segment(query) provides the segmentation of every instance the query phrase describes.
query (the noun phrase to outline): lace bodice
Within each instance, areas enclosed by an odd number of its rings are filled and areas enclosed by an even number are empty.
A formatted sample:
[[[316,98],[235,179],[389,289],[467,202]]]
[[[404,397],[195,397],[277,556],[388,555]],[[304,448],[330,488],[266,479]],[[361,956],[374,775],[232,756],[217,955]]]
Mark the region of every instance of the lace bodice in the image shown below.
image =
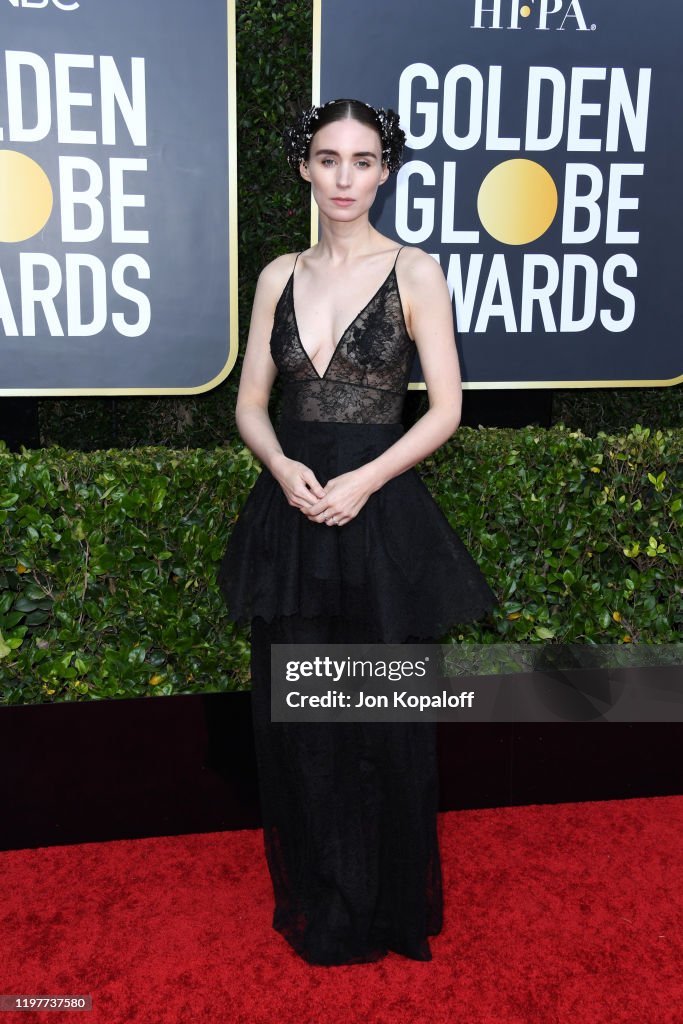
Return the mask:
[[[373,297],[342,334],[324,374],[319,374],[301,343],[292,296],[296,264],[276,306],[270,344],[271,354],[281,376],[283,387],[281,414],[282,419],[313,421],[368,423],[400,423],[415,348],[406,328],[396,274],[396,264]]]

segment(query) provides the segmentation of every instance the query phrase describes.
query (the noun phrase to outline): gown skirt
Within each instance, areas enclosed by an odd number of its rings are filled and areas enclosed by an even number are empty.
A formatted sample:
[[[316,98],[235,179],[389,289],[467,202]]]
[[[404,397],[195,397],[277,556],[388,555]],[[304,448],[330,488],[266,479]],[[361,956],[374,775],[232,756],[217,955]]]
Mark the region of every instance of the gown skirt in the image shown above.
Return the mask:
[[[432,960],[428,936],[439,934],[443,920],[442,876],[437,833],[438,783],[435,722],[271,722],[271,643],[368,643],[437,642],[451,626],[477,619],[499,603],[485,578],[414,469],[404,472],[373,493],[355,518],[341,528],[310,522],[299,509],[289,505],[278,483],[264,467],[234,526],[217,578],[232,620],[251,626],[252,711],[266,858],[276,899],[272,924],[306,962],[323,965],[373,962],[391,950],[418,961]],[[373,459],[405,433],[402,424],[318,422],[283,419],[275,429],[284,453],[312,468],[320,485]]]

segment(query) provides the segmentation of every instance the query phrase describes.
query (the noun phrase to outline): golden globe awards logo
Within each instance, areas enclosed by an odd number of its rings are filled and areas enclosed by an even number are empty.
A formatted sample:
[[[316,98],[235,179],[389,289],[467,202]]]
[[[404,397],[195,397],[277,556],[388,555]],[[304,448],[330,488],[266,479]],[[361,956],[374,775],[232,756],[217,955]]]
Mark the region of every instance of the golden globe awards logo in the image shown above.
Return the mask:
[[[443,77],[428,63],[413,63],[403,69],[399,81],[399,113],[413,157],[402,166],[397,179],[395,226],[399,238],[409,244],[435,243],[458,250],[441,256],[454,300],[460,332],[485,333],[491,321],[502,324],[506,332],[529,332],[540,316],[545,332],[580,332],[598,324],[611,333],[624,332],[632,325],[637,305],[629,282],[637,276],[639,190],[642,186],[650,100],[651,68],[598,67],[529,66],[525,84],[505,106],[505,124],[501,100],[505,86],[505,69],[500,65],[478,68],[469,63],[454,65]],[[482,152],[498,157],[491,168],[489,156],[477,185],[457,191],[461,159],[468,161],[468,171],[482,163]],[[440,164],[419,155],[434,145],[454,155]],[[550,252],[519,250],[541,241],[554,226]],[[552,153],[553,174],[545,167],[541,153]]]
[[[114,146],[144,150],[147,144],[145,60],[136,56],[120,63],[108,55],[56,53],[49,59],[24,50],[5,50],[4,58],[6,124],[0,124],[0,242],[7,244],[0,273],[0,322],[6,336],[35,336],[37,319],[50,336],[92,336],[109,326],[119,335],[136,338],[149,330],[152,307],[141,283],[150,278],[150,266],[140,253],[129,251],[129,246],[146,246],[150,242],[144,214],[146,157],[111,155]],[[43,167],[37,147],[49,143],[58,156],[49,160],[51,175]],[[44,230],[51,240],[60,243],[59,257],[39,248]],[[88,250],[97,244],[99,255]],[[42,6],[22,0],[24,6]],[[9,279],[19,287],[7,288]],[[67,310],[60,317],[58,304]]]
[[[472,28],[509,29],[518,30],[527,25],[532,25],[540,31],[548,31],[552,29],[562,31],[568,28],[574,28],[579,31],[596,30],[596,24],[588,25],[579,0],[531,0],[527,3],[519,3],[519,0],[475,0],[474,21]]]

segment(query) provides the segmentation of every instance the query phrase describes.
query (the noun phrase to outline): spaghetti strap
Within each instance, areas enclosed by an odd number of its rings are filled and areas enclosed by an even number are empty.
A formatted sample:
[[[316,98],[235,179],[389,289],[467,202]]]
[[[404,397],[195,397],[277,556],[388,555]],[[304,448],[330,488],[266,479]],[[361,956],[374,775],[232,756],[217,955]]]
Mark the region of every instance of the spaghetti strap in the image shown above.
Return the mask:
[[[398,250],[396,256],[393,266],[393,269],[395,269],[399,256],[401,252],[405,247],[406,246],[401,246]]]

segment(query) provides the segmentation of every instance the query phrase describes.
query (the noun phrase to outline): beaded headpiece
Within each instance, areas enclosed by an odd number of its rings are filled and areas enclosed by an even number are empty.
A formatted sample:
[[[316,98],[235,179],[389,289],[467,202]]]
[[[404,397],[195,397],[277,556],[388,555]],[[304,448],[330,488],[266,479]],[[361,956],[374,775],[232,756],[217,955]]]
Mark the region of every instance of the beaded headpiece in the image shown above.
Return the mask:
[[[284,131],[283,138],[287,160],[294,171],[298,172],[301,161],[305,160],[311,140],[317,129],[321,113],[328,107],[334,104],[348,101],[332,100],[320,106],[314,106],[301,110],[295,122]],[[392,173],[398,170],[402,162],[405,139],[405,134],[400,127],[398,115],[392,109],[376,108],[366,103],[362,104],[374,114],[381,141],[382,161]]]

